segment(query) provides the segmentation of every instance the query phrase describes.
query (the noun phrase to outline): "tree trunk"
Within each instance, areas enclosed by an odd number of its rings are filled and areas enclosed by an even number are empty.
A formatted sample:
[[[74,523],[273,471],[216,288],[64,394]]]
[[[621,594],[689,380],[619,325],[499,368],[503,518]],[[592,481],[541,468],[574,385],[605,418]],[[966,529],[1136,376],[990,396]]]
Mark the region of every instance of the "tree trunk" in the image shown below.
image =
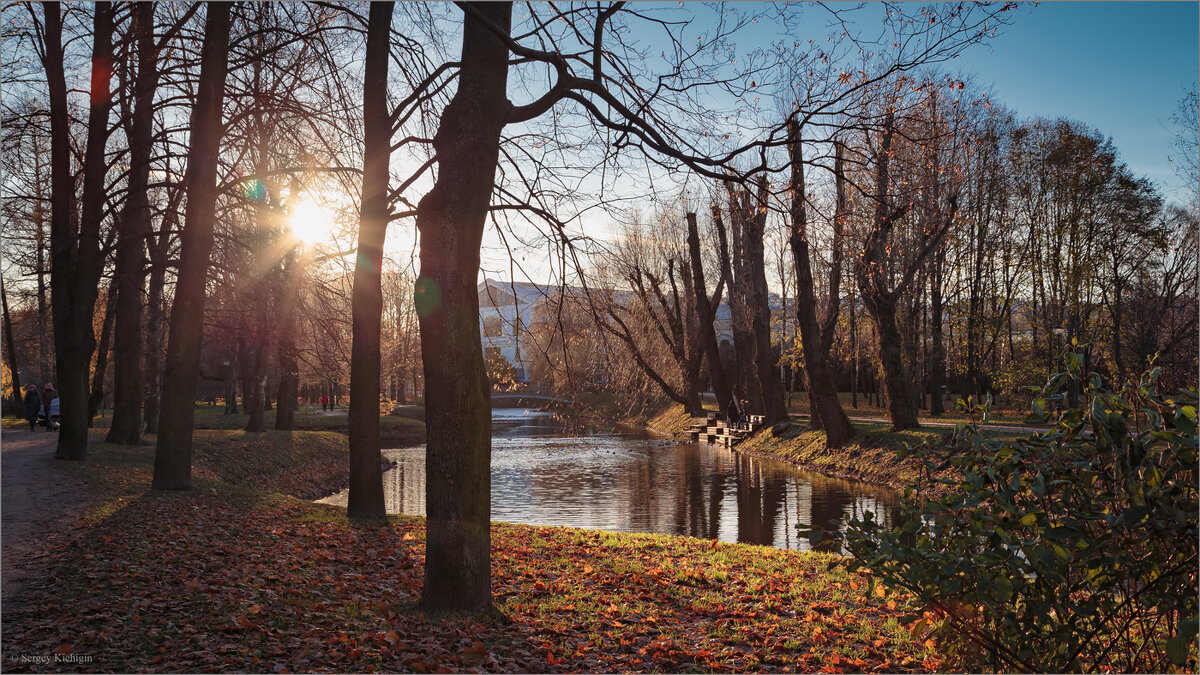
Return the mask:
[[[145,408],[144,412],[145,432],[149,434],[157,434],[161,398],[164,330],[164,289],[171,231],[177,220],[177,200],[164,216],[160,233],[150,239],[149,253],[150,265],[147,295],[147,307],[145,333]]]
[[[814,429],[823,429],[826,433],[826,448],[840,447],[848,441],[852,433],[850,422],[841,407],[828,364],[827,351],[823,344],[821,327],[817,320],[816,305],[807,234],[806,191],[799,124],[792,122],[789,126],[789,148],[791,163],[791,176],[789,188],[791,193],[790,215],[793,224],[789,241],[793,256],[796,278],[797,325],[801,336],[805,369],[809,385],[810,417]]]
[[[138,40],[138,69],[135,87],[135,100],[129,144],[131,156],[131,167],[128,182],[129,191],[121,218],[114,274],[117,300],[115,322],[113,414],[106,440],[111,443],[137,445],[141,440],[143,387],[141,358],[143,345],[141,296],[145,279],[145,245],[151,229],[150,212],[147,192],[153,129],[153,98],[157,77],[153,19],[155,2],[135,3],[133,10]]]
[[[42,384],[53,381],[52,362],[49,352],[49,347],[52,342],[50,327],[46,280],[49,270],[46,266],[46,238],[44,218],[44,210],[40,205],[44,197],[43,184],[40,180],[35,188],[39,203],[37,210],[36,259],[37,327],[38,375]],[[39,175],[43,175],[40,161],[37,166]]]
[[[74,187],[70,173],[69,136],[61,39],[62,25],[57,2],[45,6],[46,22],[45,66],[50,95],[52,152],[52,175],[51,288],[61,425],[55,457],[59,459],[82,460],[86,458],[89,385],[88,375],[95,346],[95,338],[92,323],[103,261],[100,246],[100,222],[104,212],[106,171],[105,150],[108,134],[108,120],[111,103],[113,6],[109,3],[96,3],[94,13],[91,85],[86,147],[83,163],[83,190],[78,231],[72,222],[71,210]]]
[[[944,251],[939,251],[935,258],[931,275],[930,298],[930,323],[931,345],[929,360],[930,408],[931,415],[939,415],[945,412],[944,401],[941,391],[944,379],[945,365],[945,351],[943,333],[943,293]]]
[[[4,344],[6,360],[12,377],[12,400],[14,415],[19,419],[24,418],[23,393],[17,363],[14,340],[6,293],[2,279],[0,279],[0,300],[2,304],[4,331]]]
[[[380,463],[380,410],[382,291],[381,265],[388,217],[388,187],[391,128],[388,115],[386,89],[393,2],[380,2],[370,6],[363,100],[365,145],[363,190],[357,255],[353,282],[352,314],[353,318],[349,423],[350,474],[348,516],[358,519],[384,518],[385,510]]]
[[[915,398],[907,389],[908,382],[906,378],[902,357],[903,341],[896,323],[896,304],[894,298],[869,299],[864,295],[868,310],[872,315],[879,330],[879,351],[888,406],[893,430],[915,429],[919,427]]]
[[[88,399],[87,414],[87,427],[91,428],[104,397],[104,381],[107,369],[107,364],[115,317],[115,307],[120,298],[114,283],[110,283],[100,339],[96,350],[92,381]]]
[[[851,404],[854,409],[858,409],[859,377],[859,356],[857,340],[857,319],[856,306],[857,302],[852,285],[849,306],[849,319],[850,339],[852,355],[851,390]]]
[[[699,318],[699,339],[709,367],[710,378],[719,410],[725,410],[732,395],[721,361],[714,326],[714,309],[707,294],[703,268],[696,215],[690,212],[686,216],[688,228],[688,243],[697,313]],[[718,282],[717,291],[714,295],[714,300],[719,304],[722,283]]]
[[[224,415],[238,414],[238,405],[237,400],[239,363],[244,357],[242,353],[244,342],[239,342],[234,359],[230,362],[225,364],[225,377],[224,381],[225,385],[225,406]]]
[[[192,131],[186,178],[188,196],[182,233],[179,270],[171,316],[165,367],[162,403],[152,485],[156,489],[186,490],[191,488],[192,433],[196,383],[198,378],[202,333],[198,326],[204,315],[206,279],[213,240],[215,203],[217,198],[216,169],[222,130],[222,104],[226,77],[231,4],[211,1],[208,5],[196,102],[192,117]]]
[[[296,309],[299,299],[299,290],[301,278],[301,261],[297,259],[295,249],[291,249],[284,259],[282,297],[280,301],[278,352],[279,376],[275,429],[290,430],[295,428],[295,413],[297,408],[298,386],[298,351],[295,338],[296,327]]]
[[[243,408],[248,417],[244,430],[248,432],[265,432],[263,372],[264,349],[262,335],[255,329],[251,334],[251,342],[242,347],[243,339],[239,338],[239,351],[245,357],[240,359],[243,400]]]
[[[747,282],[743,263],[743,244],[740,209],[731,186],[727,186],[728,199],[730,210],[730,233],[732,237],[732,255],[725,226],[718,206],[713,208],[714,225],[718,233],[720,261],[727,291],[734,356],[733,395],[747,400],[751,413],[760,414],[763,407],[762,395],[754,366],[756,345],[751,333],[751,320],[747,303]]]
[[[1123,318],[1123,295],[1122,280],[1114,274],[1114,297],[1111,314],[1112,318],[1112,330],[1111,337],[1115,372],[1118,383],[1123,381],[1125,373],[1122,350],[1121,337]]]
[[[421,271],[414,291],[420,322],[427,428],[426,472],[427,550],[422,603],[427,610],[487,610],[491,605],[490,564],[490,456],[491,414],[488,382],[482,352],[476,282],[480,260],[480,247],[495,178],[501,134],[510,105],[506,98],[508,47],[473,14],[477,12],[506,35],[510,29],[512,7],[507,3],[481,3],[465,14],[458,90],[444,112],[433,144],[440,164],[436,184],[418,204],[417,223],[421,238]]]
[[[751,322],[755,343],[754,364],[762,402],[762,412],[768,425],[787,419],[787,412],[783,404],[778,377],[777,362],[771,342],[771,314],[765,270],[765,253],[764,249],[766,214],[767,186],[765,177],[760,177],[757,199],[751,202],[755,207],[752,215],[748,213],[745,223],[746,257],[745,261],[749,274]]]

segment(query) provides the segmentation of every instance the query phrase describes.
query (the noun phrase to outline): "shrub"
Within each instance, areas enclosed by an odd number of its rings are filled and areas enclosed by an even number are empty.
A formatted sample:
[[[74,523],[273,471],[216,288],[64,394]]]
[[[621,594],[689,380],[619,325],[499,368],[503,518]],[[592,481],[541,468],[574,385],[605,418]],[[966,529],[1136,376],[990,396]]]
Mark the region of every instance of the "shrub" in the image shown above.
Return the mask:
[[[1052,429],[1019,441],[985,439],[978,422],[988,420],[988,407],[965,404],[974,421],[959,425],[952,444],[929,442],[902,452],[918,463],[922,477],[905,490],[903,525],[885,529],[868,513],[837,536],[858,567],[868,567],[890,585],[907,589],[940,618],[940,635],[969,667],[1035,672],[1114,671],[1166,672],[1183,667],[1196,670],[1198,509],[1197,392],[1195,388],[1164,395],[1158,390],[1159,369],[1154,369],[1120,393],[1109,391],[1096,373],[1081,377],[1078,355],[1067,354],[1068,369],[1036,391],[1030,422],[1055,423]],[[1084,387],[1080,407],[1051,414],[1057,403],[1065,405],[1064,388],[1074,381]]]

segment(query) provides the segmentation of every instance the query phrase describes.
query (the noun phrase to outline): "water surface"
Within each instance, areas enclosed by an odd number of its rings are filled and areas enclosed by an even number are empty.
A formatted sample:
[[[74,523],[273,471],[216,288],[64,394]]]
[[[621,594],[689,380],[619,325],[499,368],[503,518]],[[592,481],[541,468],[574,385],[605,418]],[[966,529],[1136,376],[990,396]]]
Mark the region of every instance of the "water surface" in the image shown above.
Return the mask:
[[[870,509],[883,521],[894,521],[899,495],[892,490],[801,471],[786,463],[745,456],[720,447],[656,438],[645,432],[620,428],[569,429],[542,412],[514,409],[496,409],[493,418],[492,467],[492,519],[498,521],[591,528],[624,532],[652,532],[799,549],[809,549],[808,538],[796,535],[796,523],[824,525]],[[391,514],[425,515],[424,446],[383,450],[384,456],[397,464],[383,475],[387,511]],[[345,492],[322,501],[345,504]]]

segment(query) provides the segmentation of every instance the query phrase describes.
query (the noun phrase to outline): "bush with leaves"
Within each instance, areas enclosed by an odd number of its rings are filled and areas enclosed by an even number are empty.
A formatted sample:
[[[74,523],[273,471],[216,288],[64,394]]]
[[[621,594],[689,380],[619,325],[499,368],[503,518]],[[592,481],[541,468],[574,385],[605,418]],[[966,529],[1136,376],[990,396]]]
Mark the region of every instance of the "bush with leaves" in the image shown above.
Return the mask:
[[[887,584],[907,589],[941,618],[940,638],[964,659],[963,667],[1032,672],[1145,672],[1196,671],[1198,540],[1197,389],[1164,394],[1158,390],[1159,368],[1118,394],[1108,390],[1097,374],[1081,375],[1079,355],[1067,354],[1067,369],[1036,391],[1029,422],[1054,423],[1053,429],[1018,441],[988,439],[978,425],[988,419],[988,406],[960,402],[972,415],[973,422],[959,425],[953,444],[930,442],[903,452],[920,465],[923,477],[905,491],[903,525],[886,528],[867,513],[837,536],[857,566],[869,568]],[[1085,391],[1078,408],[1066,408],[1064,390],[1073,383]]]

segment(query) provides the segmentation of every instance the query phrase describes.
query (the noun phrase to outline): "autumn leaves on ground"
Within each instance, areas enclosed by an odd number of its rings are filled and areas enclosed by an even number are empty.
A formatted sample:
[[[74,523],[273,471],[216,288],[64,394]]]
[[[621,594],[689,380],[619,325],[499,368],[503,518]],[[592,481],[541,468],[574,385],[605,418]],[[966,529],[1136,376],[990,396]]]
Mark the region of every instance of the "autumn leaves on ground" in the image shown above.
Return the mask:
[[[494,614],[475,616],[431,616],[418,609],[424,550],[423,520],[405,517],[367,524],[349,522],[341,509],[300,500],[338,483],[346,452],[344,436],[322,432],[278,432],[250,435],[229,429],[196,432],[197,489],[184,493],[149,492],[153,448],[92,444],[87,463],[68,466],[89,485],[89,506],[70,537],[47,557],[57,562],[3,611],[5,671],[317,671],[520,672],[733,671],[888,672],[944,668],[937,644],[912,621],[917,612],[903,598],[862,575],[848,573],[838,557],[685,538],[499,524],[493,526]]]

